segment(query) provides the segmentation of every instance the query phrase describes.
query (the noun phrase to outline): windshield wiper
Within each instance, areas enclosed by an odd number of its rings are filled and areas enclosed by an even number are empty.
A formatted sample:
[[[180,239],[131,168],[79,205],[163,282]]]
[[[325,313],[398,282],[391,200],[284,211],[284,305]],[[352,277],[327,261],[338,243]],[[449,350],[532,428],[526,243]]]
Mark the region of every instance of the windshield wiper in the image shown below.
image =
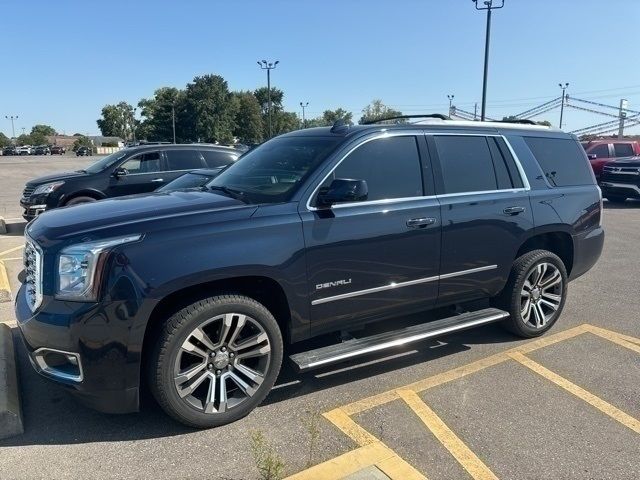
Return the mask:
[[[235,199],[241,200],[245,203],[249,203],[245,196],[244,192],[224,186],[213,185],[208,187],[211,190],[220,191]]]

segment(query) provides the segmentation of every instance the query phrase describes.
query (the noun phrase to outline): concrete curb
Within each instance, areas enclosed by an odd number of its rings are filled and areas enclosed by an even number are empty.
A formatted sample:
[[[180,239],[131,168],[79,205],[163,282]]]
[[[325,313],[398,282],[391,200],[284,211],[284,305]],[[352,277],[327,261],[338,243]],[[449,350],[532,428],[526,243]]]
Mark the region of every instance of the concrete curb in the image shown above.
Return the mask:
[[[5,219],[2,217],[0,217],[0,234],[6,234],[7,232],[7,228]]]
[[[24,431],[17,371],[17,366],[12,331],[6,324],[0,324],[0,439],[6,438],[22,434]]]

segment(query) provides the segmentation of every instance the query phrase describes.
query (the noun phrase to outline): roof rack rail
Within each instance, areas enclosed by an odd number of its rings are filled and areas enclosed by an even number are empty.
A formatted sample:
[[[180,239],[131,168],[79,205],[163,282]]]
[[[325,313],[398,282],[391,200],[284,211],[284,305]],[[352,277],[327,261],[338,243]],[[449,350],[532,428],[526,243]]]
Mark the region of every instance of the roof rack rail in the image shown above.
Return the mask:
[[[519,124],[534,125],[538,125],[536,122],[528,119],[511,119],[507,120],[501,120],[498,122],[505,123],[514,123]]]
[[[436,118],[442,120],[451,120],[450,117],[443,114],[437,113],[432,114],[410,115],[402,115],[389,117],[363,122],[363,125],[369,125],[392,120],[396,120],[418,118]]]

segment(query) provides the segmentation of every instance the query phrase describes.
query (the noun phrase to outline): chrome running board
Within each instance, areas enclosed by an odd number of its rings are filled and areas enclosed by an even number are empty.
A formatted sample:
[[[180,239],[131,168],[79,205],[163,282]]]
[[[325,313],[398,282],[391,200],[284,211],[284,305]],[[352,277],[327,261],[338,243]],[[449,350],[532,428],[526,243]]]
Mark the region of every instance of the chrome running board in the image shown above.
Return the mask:
[[[426,339],[433,338],[502,320],[510,316],[507,312],[494,308],[488,308],[472,312],[469,312],[438,320],[372,336],[349,340],[341,343],[291,355],[290,358],[300,371],[306,371],[327,365],[340,362],[360,356]]]

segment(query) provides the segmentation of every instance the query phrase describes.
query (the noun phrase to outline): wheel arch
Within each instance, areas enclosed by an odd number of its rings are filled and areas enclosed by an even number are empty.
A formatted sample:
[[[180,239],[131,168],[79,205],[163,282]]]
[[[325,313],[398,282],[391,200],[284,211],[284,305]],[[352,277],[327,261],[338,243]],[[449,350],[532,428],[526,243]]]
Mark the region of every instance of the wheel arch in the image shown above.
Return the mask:
[[[547,250],[557,255],[563,261],[568,275],[570,275],[574,261],[574,246],[572,234],[564,230],[549,230],[551,231],[538,232],[524,241],[517,251],[516,259],[528,252],[539,249]]]
[[[85,196],[93,198],[96,200],[101,200],[107,198],[104,193],[98,190],[90,189],[83,189],[81,190],[75,191],[61,198],[60,202],[60,206],[65,206],[67,203],[75,198],[82,196]]]

